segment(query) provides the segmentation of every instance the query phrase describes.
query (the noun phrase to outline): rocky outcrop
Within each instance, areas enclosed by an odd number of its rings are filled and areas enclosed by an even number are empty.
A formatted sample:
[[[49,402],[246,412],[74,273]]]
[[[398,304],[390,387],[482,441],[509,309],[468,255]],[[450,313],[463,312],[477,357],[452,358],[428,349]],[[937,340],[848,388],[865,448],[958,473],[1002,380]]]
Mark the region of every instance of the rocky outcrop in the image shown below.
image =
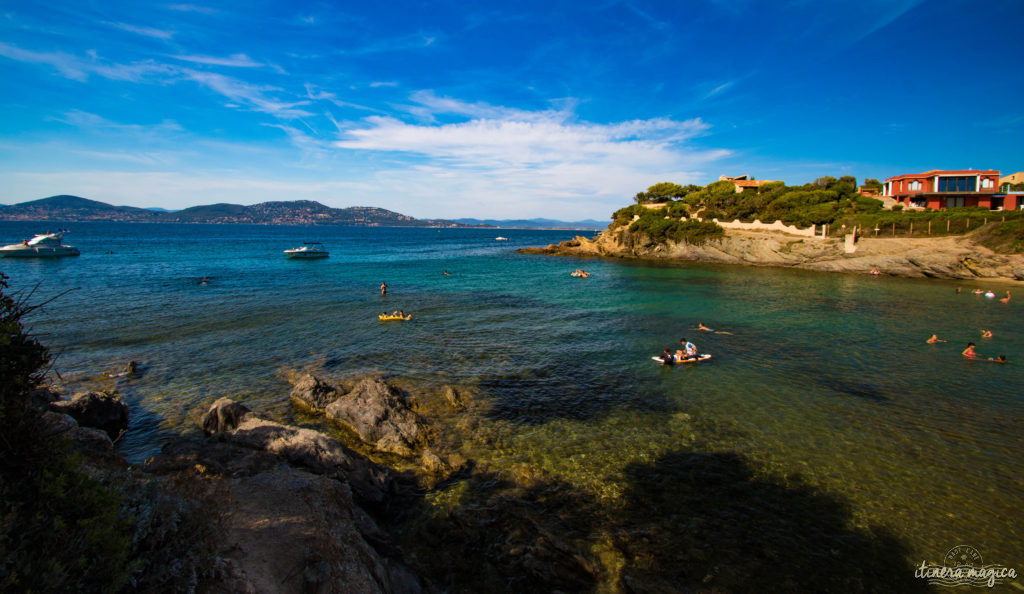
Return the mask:
[[[951,279],[983,279],[1024,280],[1024,255],[1001,255],[975,243],[970,235],[922,239],[916,238],[858,238],[855,252],[847,253],[840,238],[804,238],[778,233],[728,230],[725,237],[708,241],[702,245],[670,242],[656,243],[641,234],[632,233],[623,227],[603,231],[593,238],[577,237],[572,240],[539,248],[526,248],[520,252],[576,256],[594,256],[649,259],[682,260],[746,265],[787,267],[836,272],[867,273],[874,269],[883,274],[908,277],[927,277]]]
[[[212,432],[209,438],[184,438],[165,446],[160,456],[146,464],[148,473],[159,475],[198,473],[204,483],[215,482],[222,501],[230,501],[221,518],[222,534],[216,555],[226,564],[217,591],[238,592],[386,592],[415,593],[423,591],[419,578],[402,562],[400,551],[359,503],[380,503],[391,486],[390,472],[319,433],[262,419],[244,406],[225,398],[214,403],[201,421],[205,431]]]
[[[424,443],[423,423],[417,414],[413,412],[403,394],[379,378],[366,378],[356,383],[352,389],[346,392],[308,373],[294,376],[291,399],[310,409],[323,412],[326,417],[349,428],[363,441],[378,451],[396,454],[402,456],[409,456]]]
[[[291,465],[305,469],[317,474],[345,481],[361,501],[368,503],[380,503],[392,487],[392,477],[389,471],[351,450],[336,440],[316,431],[291,426],[260,418],[243,405],[223,397],[215,402],[200,421],[204,431],[219,440],[244,448],[274,454]]]
[[[76,394],[70,401],[55,401],[50,404],[51,410],[68,415],[76,420],[80,426],[103,430],[112,440],[116,440],[127,428],[129,420],[129,411],[128,406],[114,395],[103,392],[88,392]]]

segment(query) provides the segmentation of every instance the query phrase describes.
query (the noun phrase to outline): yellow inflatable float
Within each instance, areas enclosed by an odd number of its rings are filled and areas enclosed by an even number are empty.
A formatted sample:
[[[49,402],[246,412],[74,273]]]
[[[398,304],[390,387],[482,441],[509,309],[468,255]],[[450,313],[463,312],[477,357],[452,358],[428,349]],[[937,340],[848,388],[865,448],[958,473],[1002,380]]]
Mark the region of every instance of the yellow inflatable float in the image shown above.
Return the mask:
[[[378,317],[380,321],[397,321],[399,320],[404,321],[413,319],[411,314],[405,316],[400,316],[380,314],[379,313]]]

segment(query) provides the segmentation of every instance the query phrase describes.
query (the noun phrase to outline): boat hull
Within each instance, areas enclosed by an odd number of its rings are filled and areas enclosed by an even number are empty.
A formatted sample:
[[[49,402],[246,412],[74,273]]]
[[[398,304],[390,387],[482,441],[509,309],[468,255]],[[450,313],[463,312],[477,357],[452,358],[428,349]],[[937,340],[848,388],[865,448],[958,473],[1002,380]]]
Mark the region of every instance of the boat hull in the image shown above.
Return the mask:
[[[329,254],[325,252],[315,252],[293,253],[289,253],[285,252],[288,259],[320,259],[329,257]]]
[[[19,245],[0,247],[0,257],[11,258],[52,258],[76,256],[80,256],[80,251],[76,248],[68,246],[63,246],[59,248],[39,247],[27,247]]]

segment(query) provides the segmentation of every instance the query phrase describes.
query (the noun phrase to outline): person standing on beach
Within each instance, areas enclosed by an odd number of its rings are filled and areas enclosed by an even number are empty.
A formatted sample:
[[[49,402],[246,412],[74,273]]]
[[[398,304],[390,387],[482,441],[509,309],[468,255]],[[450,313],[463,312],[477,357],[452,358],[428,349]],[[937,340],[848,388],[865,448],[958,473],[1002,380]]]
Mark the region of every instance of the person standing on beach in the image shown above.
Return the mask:
[[[386,294],[387,290],[387,286],[386,282],[382,282],[380,287],[381,295],[382,297],[387,295]]]

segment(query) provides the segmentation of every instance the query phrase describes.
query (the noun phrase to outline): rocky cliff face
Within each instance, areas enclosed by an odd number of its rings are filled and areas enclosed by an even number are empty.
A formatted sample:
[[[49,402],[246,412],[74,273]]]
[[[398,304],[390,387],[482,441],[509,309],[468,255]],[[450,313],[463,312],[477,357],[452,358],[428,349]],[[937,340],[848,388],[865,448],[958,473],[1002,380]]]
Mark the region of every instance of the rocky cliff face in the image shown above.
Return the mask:
[[[579,237],[556,245],[520,250],[525,253],[695,261],[763,266],[777,266],[826,271],[868,273],[876,269],[882,274],[909,277],[928,277],[952,279],[985,279],[1024,280],[1024,256],[998,254],[973,242],[971,235],[925,239],[889,238],[858,238],[853,253],[847,253],[842,238],[803,238],[776,233],[728,231],[725,237],[698,245],[671,242],[655,243],[642,234],[633,233],[624,227],[603,231],[593,238]]]

